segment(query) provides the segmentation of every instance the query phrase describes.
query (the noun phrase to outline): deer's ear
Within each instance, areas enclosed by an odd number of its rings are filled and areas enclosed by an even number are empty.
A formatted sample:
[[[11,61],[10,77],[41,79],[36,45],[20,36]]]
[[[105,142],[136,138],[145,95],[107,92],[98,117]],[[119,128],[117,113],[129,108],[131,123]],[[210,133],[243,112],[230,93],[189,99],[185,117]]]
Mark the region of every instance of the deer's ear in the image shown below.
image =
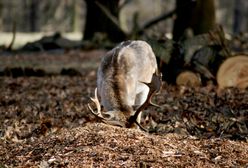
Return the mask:
[[[118,126],[122,127],[126,127],[126,118],[122,112],[118,111],[109,111],[102,113],[103,117],[104,117],[102,121],[107,124]]]
[[[109,124],[114,126],[125,127],[126,127],[126,123],[121,121],[109,120],[110,121],[103,120],[104,123]]]
[[[114,120],[118,117],[116,117],[116,112],[114,111],[106,111],[108,112],[103,112],[102,114],[105,120]]]
[[[118,111],[112,110],[114,111],[109,111],[102,113],[104,117],[105,120],[110,121],[126,121],[126,117],[125,116],[123,113],[124,112]]]

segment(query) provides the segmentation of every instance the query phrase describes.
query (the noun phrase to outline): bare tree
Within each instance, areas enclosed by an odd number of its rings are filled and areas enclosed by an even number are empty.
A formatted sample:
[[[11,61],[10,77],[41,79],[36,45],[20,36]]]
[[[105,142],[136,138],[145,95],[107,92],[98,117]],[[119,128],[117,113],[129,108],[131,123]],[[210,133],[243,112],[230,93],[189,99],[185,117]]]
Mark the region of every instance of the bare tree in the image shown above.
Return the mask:
[[[119,0],[85,0],[87,7],[86,21],[84,33],[84,40],[88,40],[93,38],[95,33],[99,32],[102,33],[106,33],[107,36],[111,41],[116,42],[124,40],[126,37],[125,33],[121,30],[117,23],[113,20],[115,19],[118,22],[120,8],[119,10]],[[112,16],[107,16],[106,12],[108,12]],[[107,9],[105,13],[103,9]],[[110,19],[113,18],[114,16],[114,19]]]
[[[37,0],[31,0],[30,2],[29,9],[30,7],[29,14],[29,18],[30,28],[30,32],[33,32],[38,31],[37,25],[36,21],[37,23],[37,15],[39,3],[41,1]]]
[[[173,34],[173,39],[176,41],[180,40],[184,34],[186,29],[190,28],[192,29],[194,34],[196,35],[198,34],[205,33],[214,28],[215,24],[215,11],[214,0],[177,0],[176,3],[176,13],[177,17],[174,23]]]
[[[235,6],[234,9],[234,20],[233,29],[234,33],[237,33],[244,32],[248,31],[248,18],[247,20],[248,14],[247,10],[248,8],[248,1],[246,0],[236,0]]]

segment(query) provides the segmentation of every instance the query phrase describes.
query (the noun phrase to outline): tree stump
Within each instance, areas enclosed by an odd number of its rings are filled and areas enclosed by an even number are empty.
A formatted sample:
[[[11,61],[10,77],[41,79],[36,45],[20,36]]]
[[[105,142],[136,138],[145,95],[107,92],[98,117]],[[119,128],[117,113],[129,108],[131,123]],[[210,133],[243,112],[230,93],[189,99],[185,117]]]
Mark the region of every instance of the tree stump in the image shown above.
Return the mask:
[[[176,83],[177,85],[181,85],[193,87],[197,87],[201,85],[201,80],[199,75],[191,71],[187,71],[189,70],[185,71],[184,71],[179,74],[176,79]]]
[[[242,54],[244,55],[237,55],[229,58],[224,61],[219,68],[218,72],[217,73],[217,78],[218,88],[221,89],[228,87],[235,87],[243,89],[248,88],[248,55]]]

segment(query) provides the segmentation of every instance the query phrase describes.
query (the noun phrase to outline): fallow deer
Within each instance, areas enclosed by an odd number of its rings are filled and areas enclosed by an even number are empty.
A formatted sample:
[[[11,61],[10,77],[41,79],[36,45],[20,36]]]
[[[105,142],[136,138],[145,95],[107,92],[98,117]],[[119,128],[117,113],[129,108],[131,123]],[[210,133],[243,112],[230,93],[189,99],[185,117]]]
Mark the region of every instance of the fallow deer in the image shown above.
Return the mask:
[[[113,125],[130,128],[135,126],[135,122],[140,128],[141,111],[151,103],[151,99],[154,94],[160,90],[162,83],[161,76],[158,72],[156,58],[149,44],[144,41],[126,41],[121,43],[109,52],[102,58],[97,74],[97,87],[95,90],[95,98],[90,98],[95,104],[97,108],[97,113],[88,105],[92,113],[106,123]],[[101,112],[101,104],[105,110]],[[98,97],[100,97],[100,101],[99,103]]]

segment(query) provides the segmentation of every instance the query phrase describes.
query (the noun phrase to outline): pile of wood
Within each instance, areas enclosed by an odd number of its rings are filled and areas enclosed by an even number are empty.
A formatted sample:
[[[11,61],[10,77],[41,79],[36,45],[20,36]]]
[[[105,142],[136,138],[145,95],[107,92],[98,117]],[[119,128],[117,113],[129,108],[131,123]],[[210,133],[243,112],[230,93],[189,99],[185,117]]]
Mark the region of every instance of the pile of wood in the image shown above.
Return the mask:
[[[166,97],[165,102],[160,102],[161,108],[159,112],[149,111],[146,115],[147,120],[146,127],[148,127],[151,132],[155,132],[159,134],[176,133],[187,135],[194,135],[198,137],[208,138],[211,137],[223,137],[232,139],[247,140],[248,130],[248,103],[247,105],[248,97],[248,90],[241,90],[237,88],[232,88],[224,89],[219,92],[215,91],[218,89],[214,86],[202,87],[197,89],[183,86],[178,86],[176,89],[175,86],[166,86],[166,92],[164,91],[160,97]]]
[[[151,40],[151,44],[157,56],[160,61],[160,68],[163,73],[164,78],[167,82],[172,84],[194,86],[207,85],[209,82],[218,85],[220,89],[227,87],[231,87],[246,88],[248,85],[248,73],[247,69],[248,65],[248,59],[247,50],[244,46],[248,41],[245,43],[240,43],[239,50],[236,44],[236,50],[233,50],[233,40],[237,40],[236,38],[230,41],[225,38],[225,34],[222,27],[218,26],[217,28],[205,34],[189,37],[184,40],[177,42],[167,39],[159,40],[156,42]],[[239,52],[242,51],[242,54]]]

